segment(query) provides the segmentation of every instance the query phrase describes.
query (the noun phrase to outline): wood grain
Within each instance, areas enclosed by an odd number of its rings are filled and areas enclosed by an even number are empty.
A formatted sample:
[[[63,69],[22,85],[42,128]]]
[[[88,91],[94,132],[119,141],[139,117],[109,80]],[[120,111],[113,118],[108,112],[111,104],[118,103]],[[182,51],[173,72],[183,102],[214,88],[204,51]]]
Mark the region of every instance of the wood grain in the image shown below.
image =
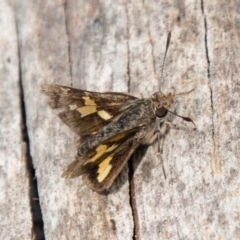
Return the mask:
[[[46,239],[240,239],[240,179],[239,174],[240,164],[239,77],[240,35],[239,26],[240,18],[238,1],[153,1],[128,1],[124,0],[106,1],[91,0],[41,1],[26,0],[1,2],[4,7],[6,22],[0,21],[1,33],[1,58],[1,117],[0,134],[5,137],[1,144],[1,181],[4,193],[11,192],[10,196],[3,193],[0,207],[5,208],[4,201],[10,211],[0,211],[1,220],[0,231],[1,239],[7,239],[10,235],[15,239],[29,239],[33,226],[29,207],[28,179],[23,169],[27,161],[21,161],[21,117],[19,80],[22,82],[30,151],[38,182],[39,199],[44,225],[44,234]],[[138,97],[148,97],[160,87],[163,92],[179,93],[195,89],[192,93],[176,98],[175,110],[178,114],[191,117],[197,125],[198,131],[183,131],[170,128],[162,142],[162,154],[158,154],[156,144],[146,149],[139,149],[134,155],[132,164],[126,166],[106,195],[100,195],[88,189],[82,183],[81,178],[66,180],[60,177],[66,166],[72,161],[77,147],[74,135],[47,105],[47,99],[39,92],[42,83],[55,83],[95,91],[117,91],[128,92]],[[167,36],[169,31],[173,31],[162,79],[161,72]],[[10,68],[6,68],[6,58],[11,55],[13,60]],[[162,159],[167,173],[167,179],[163,176],[161,161]],[[19,225],[19,238],[12,225]],[[173,122],[179,124],[185,124],[175,116]],[[12,51],[7,55],[5,48]],[[33,238],[37,239],[36,233]]]
[[[29,174],[27,170],[26,147],[22,133],[22,121],[19,72],[19,64],[18,51],[17,36],[14,15],[14,11],[4,2],[0,2],[0,30],[1,34],[0,41],[0,77],[1,84],[0,91],[0,134],[1,138],[0,143],[0,224],[0,239],[31,239],[33,226],[30,206],[29,191],[30,186],[29,181]]]

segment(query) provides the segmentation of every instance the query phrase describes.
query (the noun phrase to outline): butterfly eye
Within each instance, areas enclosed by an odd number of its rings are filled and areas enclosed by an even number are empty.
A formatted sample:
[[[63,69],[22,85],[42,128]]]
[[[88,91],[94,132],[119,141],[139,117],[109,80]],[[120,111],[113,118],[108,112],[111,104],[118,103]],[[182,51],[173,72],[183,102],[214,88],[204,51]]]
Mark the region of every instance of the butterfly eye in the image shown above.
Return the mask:
[[[155,114],[158,118],[162,118],[166,116],[168,112],[168,110],[166,108],[162,107],[160,108],[158,108],[155,113]]]

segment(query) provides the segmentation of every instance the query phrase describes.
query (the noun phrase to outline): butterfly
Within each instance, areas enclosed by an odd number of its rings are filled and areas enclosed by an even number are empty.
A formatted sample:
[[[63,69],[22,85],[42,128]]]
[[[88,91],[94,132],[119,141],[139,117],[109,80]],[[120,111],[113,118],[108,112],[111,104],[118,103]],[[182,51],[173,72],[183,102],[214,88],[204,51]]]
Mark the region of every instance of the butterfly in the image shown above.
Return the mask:
[[[92,190],[100,192],[109,188],[137,147],[147,144],[148,145],[152,144],[161,134],[161,127],[163,123],[173,125],[167,121],[166,116],[170,112],[195,125],[191,118],[178,115],[169,110],[173,105],[175,95],[171,93],[165,95],[160,91],[156,92],[149,98],[139,98],[126,94],[118,92],[107,92],[103,93],[87,91],[59,85],[51,84],[52,85],[43,84],[42,89],[43,93],[49,97],[49,104],[52,109],[60,109],[61,111],[58,115],[62,121],[74,131],[80,138],[80,143],[74,160],[67,168],[62,176],[66,178],[74,178],[82,175],[84,183],[89,186]]]
[[[108,92],[102,93],[98,92],[94,92],[53,84],[43,84],[42,89],[43,93],[49,97],[49,104],[52,109],[60,109],[59,118],[79,136],[80,142],[74,161],[68,167],[62,176],[68,178],[73,178],[83,175],[83,180],[92,190],[100,192],[109,188],[135,150],[141,145],[150,145],[163,134],[162,127],[167,125],[177,126],[167,121],[166,118],[169,112],[193,124],[196,130],[195,124],[191,118],[178,115],[170,110],[174,103],[174,97],[190,93],[193,90],[175,95],[171,93],[166,95],[159,91],[154,93],[150,98],[139,98],[126,94],[118,92]],[[163,71],[164,64],[171,37],[171,32],[169,32],[167,41],[162,70]]]

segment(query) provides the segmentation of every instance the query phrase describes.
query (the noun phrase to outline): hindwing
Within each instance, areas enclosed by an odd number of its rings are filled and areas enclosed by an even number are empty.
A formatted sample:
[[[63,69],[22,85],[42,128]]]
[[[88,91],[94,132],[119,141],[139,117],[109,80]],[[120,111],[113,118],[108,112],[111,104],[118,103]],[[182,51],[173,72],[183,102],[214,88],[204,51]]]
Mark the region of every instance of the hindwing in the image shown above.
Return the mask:
[[[139,145],[138,136],[140,132],[140,128],[136,128],[118,134],[112,137],[101,143],[94,148],[87,151],[82,155],[77,155],[74,161],[69,165],[67,169],[62,176],[68,178],[73,178],[78,176],[83,175],[83,179],[86,184],[92,189],[96,191],[101,191],[110,187],[112,183],[128,160],[134,151]]]

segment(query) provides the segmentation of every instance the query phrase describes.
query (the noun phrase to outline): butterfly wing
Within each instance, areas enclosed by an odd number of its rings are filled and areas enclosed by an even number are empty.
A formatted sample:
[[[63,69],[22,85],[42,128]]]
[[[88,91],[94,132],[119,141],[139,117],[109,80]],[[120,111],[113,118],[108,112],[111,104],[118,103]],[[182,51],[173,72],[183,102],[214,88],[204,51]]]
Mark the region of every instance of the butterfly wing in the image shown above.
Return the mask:
[[[112,183],[128,160],[134,151],[140,144],[138,140],[141,132],[141,131],[137,126],[137,128],[126,131],[118,134],[112,137],[101,143],[94,148],[88,150],[85,154],[81,155],[77,155],[74,161],[69,165],[67,169],[62,176],[68,178],[73,178],[78,176],[83,175],[83,179],[86,184],[92,189],[96,191],[101,191],[110,187]]]
[[[155,128],[155,115],[152,109],[150,99],[138,99],[130,95],[119,93],[101,93],[75,89],[58,85],[42,85],[43,92],[50,97],[49,105],[54,109],[62,109],[59,115],[63,122],[76,132],[80,136],[81,140],[75,160],[68,166],[67,170],[63,173],[63,177],[72,178],[82,175],[85,183],[92,189],[96,191],[101,191],[110,187],[112,183],[139,144],[144,143],[144,139],[148,135],[153,133]]]
[[[52,84],[53,85],[42,84],[42,90],[50,99],[49,104],[52,109],[61,109],[62,111],[58,114],[62,121],[72,129],[77,134],[82,138],[86,138],[90,135],[95,133],[104,126],[108,124],[119,112],[132,101],[137,100],[133,96],[121,93],[103,93],[93,92]]]

